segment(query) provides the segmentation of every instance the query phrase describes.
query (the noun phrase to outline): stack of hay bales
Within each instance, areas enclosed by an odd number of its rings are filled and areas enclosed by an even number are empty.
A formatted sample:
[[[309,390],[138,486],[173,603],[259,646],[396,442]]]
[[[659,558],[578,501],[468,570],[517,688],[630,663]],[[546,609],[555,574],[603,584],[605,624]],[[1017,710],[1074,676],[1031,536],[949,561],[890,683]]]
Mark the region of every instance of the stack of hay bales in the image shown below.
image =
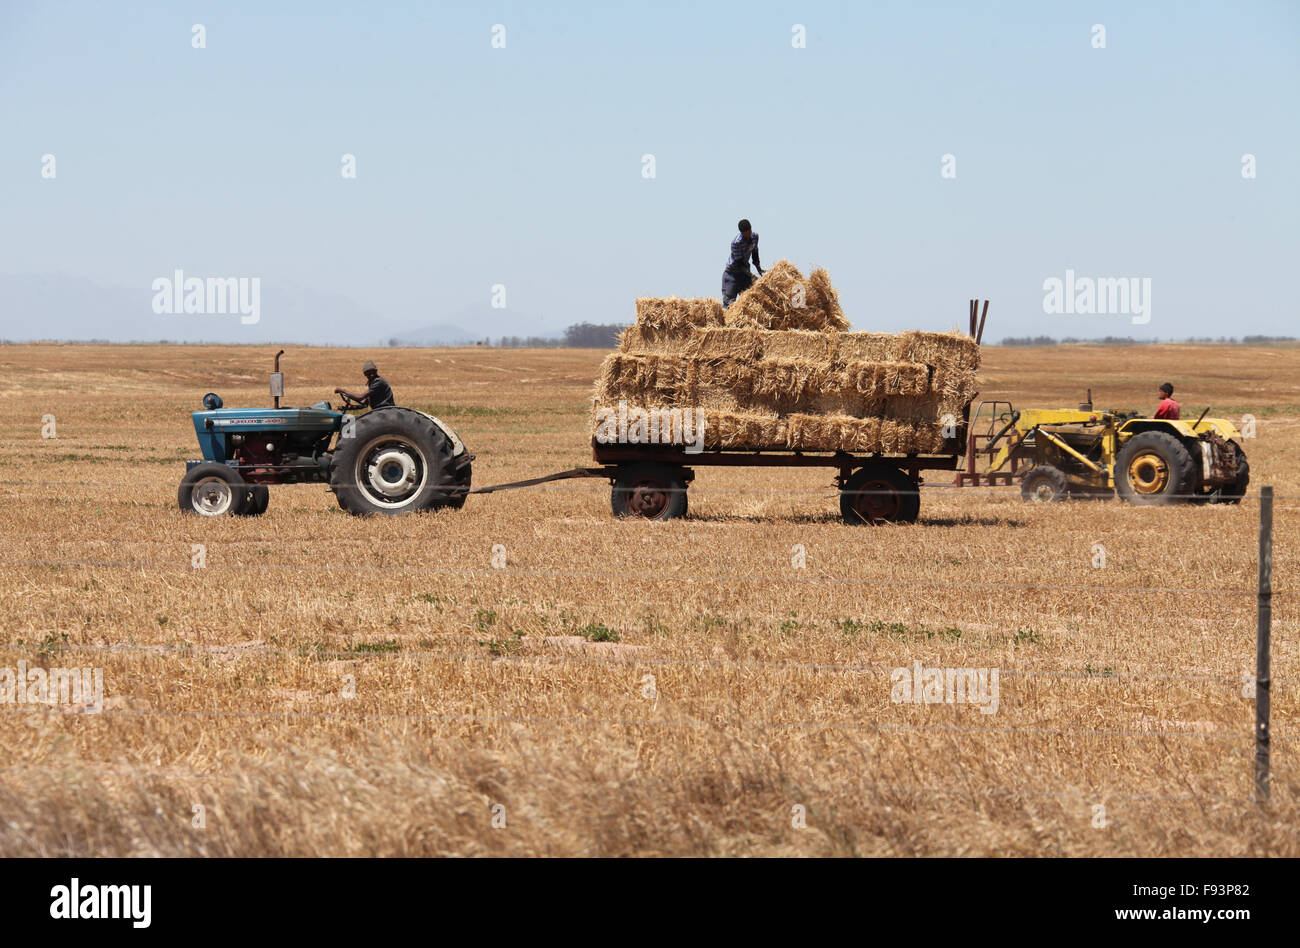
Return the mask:
[[[653,412],[673,408],[702,410],[706,421],[703,443],[707,448],[869,452],[893,454],[934,453],[944,450],[944,416],[958,419],[973,396],[980,349],[969,336],[957,333],[906,332],[897,334],[851,332],[824,269],[805,280],[790,263],[781,260],[724,312],[716,300],[638,299],[636,323],[621,334],[619,350],[605,359],[597,382],[596,408],[617,411],[619,403]]]
[[[786,260],[781,260],[767,271],[755,284],[741,294],[726,312],[726,324],[773,330],[847,331],[850,325],[839,306],[838,295],[831,284],[826,269],[817,269],[805,280],[797,268]]]

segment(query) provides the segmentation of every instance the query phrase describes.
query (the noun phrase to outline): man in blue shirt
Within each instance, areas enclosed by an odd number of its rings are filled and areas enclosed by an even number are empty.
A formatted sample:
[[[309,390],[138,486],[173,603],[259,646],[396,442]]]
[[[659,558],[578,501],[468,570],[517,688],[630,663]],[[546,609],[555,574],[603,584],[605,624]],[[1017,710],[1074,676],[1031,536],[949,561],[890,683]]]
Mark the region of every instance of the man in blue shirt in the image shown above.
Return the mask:
[[[731,242],[729,260],[722,277],[722,300],[724,308],[729,306],[738,296],[753,284],[753,276],[749,267],[751,257],[760,277],[764,274],[759,258],[758,245],[759,235],[752,231],[750,222],[745,218],[738,222],[739,233]]]

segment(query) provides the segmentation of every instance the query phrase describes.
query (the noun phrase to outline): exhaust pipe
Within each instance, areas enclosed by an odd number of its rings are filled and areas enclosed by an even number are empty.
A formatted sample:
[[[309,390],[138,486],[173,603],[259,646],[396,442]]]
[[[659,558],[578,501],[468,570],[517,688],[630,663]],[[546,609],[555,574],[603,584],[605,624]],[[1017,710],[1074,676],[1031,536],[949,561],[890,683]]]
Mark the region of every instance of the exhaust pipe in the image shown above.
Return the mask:
[[[277,409],[280,407],[280,399],[284,393],[284,380],[279,366],[281,354],[283,356],[285,350],[281,349],[275,356],[274,361],[274,369],[269,378],[270,384],[270,393],[273,398],[273,407]]]

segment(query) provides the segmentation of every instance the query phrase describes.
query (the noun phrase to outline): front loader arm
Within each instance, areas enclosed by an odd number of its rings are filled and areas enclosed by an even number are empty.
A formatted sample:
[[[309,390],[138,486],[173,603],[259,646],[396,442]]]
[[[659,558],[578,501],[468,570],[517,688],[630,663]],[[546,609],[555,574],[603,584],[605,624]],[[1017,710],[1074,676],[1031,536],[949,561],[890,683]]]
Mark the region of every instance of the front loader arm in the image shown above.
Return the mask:
[[[1021,425],[1022,412],[1015,411],[1006,425],[989,441],[990,463],[986,473],[996,472],[1009,460],[1035,426],[1030,426],[1027,432]],[[992,451],[995,446],[1014,429],[1014,438],[1008,438],[996,452]]]

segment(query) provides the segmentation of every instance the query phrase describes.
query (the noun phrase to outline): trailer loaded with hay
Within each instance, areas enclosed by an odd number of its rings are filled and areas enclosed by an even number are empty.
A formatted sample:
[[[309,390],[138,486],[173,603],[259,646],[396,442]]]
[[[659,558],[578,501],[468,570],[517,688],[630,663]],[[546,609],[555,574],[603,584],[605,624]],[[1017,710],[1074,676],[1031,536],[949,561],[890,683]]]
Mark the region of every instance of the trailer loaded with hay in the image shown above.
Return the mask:
[[[181,510],[209,517],[265,512],[271,484],[326,482],[345,510],[358,515],[392,515],[462,506],[468,496],[580,477],[608,478],[614,514],[666,521],[686,514],[688,487],[700,466],[828,467],[837,471],[841,513],[849,523],[914,522],[918,515],[922,470],[956,470],[967,438],[982,333],[972,301],[970,334],[921,332],[885,333],[850,332],[827,273],[817,269],[806,279],[788,261],[780,261],[726,310],[714,299],[638,299],[636,323],[622,333],[617,351],[604,359],[595,391],[592,447],[598,467],[581,467],[523,481],[470,489],[471,454],[444,421],[410,409],[390,406],[352,419],[347,395],[337,411],[325,401],[304,409],[280,406],[284,390],[277,352],[270,388],[275,405],[269,409],[226,409],[216,393],[209,393],[192,419],[205,457],[189,462],[177,495]]]
[[[726,310],[712,299],[639,299],[636,323],[622,334],[617,351],[605,359],[597,385],[593,423],[593,454],[612,478],[612,506],[616,515],[668,519],[684,515],[696,466],[818,466],[836,469],[842,516],[850,523],[911,522],[917,520],[922,470],[956,470],[965,445],[967,424],[979,363],[978,334],[920,332],[886,333],[851,332],[825,270],[816,270],[806,280],[792,264],[781,260]]]

